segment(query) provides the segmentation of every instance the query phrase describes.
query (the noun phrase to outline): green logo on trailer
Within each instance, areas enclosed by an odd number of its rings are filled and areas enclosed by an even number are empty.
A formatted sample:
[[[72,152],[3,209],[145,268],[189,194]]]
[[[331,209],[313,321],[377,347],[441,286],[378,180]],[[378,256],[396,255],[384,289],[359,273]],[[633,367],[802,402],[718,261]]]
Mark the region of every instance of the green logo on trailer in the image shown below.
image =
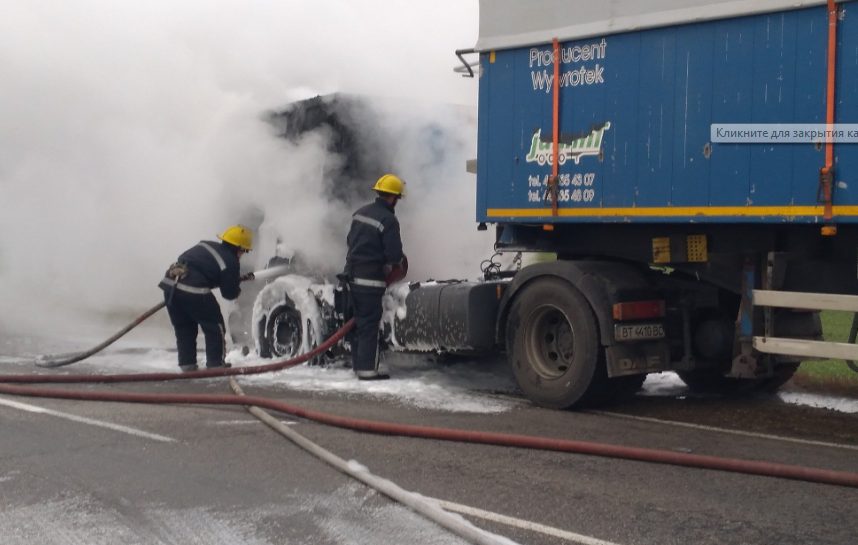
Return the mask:
[[[583,156],[598,156],[601,150],[604,132],[610,129],[612,123],[606,122],[601,126],[593,129],[587,134],[566,142],[559,142],[558,161],[561,166],[569,160],[573,160],[578,165]],[[542,141],[541,128],[533,134],[530,149],[525,159],[527,163],[535,162],[540,165],[553,164],[552,141]]]

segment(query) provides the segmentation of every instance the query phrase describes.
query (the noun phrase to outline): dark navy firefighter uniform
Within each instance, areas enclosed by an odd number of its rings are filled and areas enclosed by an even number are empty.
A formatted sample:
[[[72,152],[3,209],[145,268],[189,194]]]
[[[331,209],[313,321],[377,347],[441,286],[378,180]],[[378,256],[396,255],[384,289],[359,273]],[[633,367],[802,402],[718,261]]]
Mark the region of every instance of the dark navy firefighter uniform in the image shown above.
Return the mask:
[[[358,378],[378,378],[378,362],[379,328],[383,313],[382,300],[386,287],[386,276],[392,268],[401,265],[404,259],[399,224],[394,212],[394,206],[380,198],[354,212],[347,239],[348,251],[346,260],[345,273],[349,279],[356,330],[352,338],[352,348],[353,368]]]
[[[171,267],[159,285],[163,289],[167,308],[176,336],[179,366],[184,370],[196,369],[197,360],[196,343],[198,328],[202,329],[205,339],[207,368],[224,366],[225,338],[225,325],[218,302],[211,290],[220,287],[221,295],[228,300],[234,300],[240,293],[239,257],[236,246],[225,242],[202,241],[180,255],[177,263]]]

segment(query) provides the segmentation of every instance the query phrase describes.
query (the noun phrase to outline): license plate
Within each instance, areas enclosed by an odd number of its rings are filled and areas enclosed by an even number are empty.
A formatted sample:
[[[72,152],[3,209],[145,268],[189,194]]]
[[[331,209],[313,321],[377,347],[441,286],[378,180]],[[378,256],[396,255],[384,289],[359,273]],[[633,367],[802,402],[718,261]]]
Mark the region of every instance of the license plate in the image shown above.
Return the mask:
[[[658,322],[654,324],[615,324],[615,340],[620,342],[653,339],[661,339],[665,337],[664,326]]]

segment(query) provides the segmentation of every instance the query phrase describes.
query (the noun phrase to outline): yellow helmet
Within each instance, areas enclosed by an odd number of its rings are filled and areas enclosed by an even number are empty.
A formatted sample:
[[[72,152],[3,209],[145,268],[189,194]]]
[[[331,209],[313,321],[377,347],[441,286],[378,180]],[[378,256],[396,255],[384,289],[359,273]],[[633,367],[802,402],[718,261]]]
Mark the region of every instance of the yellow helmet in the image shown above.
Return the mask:
[[[403,197],[405,196],[405,182],[398,177],[392,174],[385,174],[378,179],[373,188],[373,190],[391,194]]]
[[[248,252],[252,250],[253,238],[252,230],[242,225],[234,225],[227,228],[222,234],[218,235],[218,238],[223,241],[238,247]]]

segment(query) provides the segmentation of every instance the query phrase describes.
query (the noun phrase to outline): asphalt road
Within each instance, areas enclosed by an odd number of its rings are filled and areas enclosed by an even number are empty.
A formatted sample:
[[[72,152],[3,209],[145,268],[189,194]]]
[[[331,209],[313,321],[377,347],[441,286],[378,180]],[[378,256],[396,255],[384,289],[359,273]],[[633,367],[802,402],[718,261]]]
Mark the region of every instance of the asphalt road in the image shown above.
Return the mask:
[[[239,407],[148,405],[69,401],[0,396],[0,541],[4,544],[236,544],[371,544],[382,543],[457,544],[463,540],[323,463],[265,426]],[[570,454],[363,434],[296,419],[291,428],[345,459],[355,461],[408,490],[484,512],[465,517],[478,526],[520,543],[541,544],[580,543],[653,544],[853,544],[858,533],[858,489]],[[538,435],[858,471],[858,450],[806,444],[585,413],[543,410],[522,403],[501,414],[473,414],[420,409],[375,396],[294,392],[280,386],[244,386],[247,394],[269,396],[315,410],[356,417],[426,425]],[[85,387],[127,391],[229,393],[225,378],[194,382]],[[502,523],[485,520],[495,514],[512,518]]]

